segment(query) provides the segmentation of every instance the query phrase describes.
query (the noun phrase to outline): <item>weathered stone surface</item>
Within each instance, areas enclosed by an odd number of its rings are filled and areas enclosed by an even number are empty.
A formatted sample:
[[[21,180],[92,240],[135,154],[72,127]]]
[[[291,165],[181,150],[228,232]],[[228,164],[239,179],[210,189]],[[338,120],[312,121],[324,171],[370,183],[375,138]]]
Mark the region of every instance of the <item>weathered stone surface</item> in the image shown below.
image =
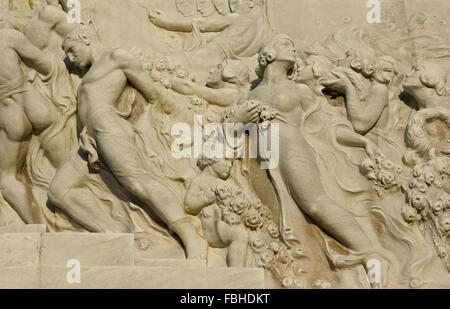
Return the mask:
[[[33,224],[29,225],[12,225],[4,226],[0,227],[0,233],[43,233],[47,232],[47,227],[46,225],[38,224]]]
[[[0,289],[35,289],[39,287],[40,268],[36,267],[0,267]]]
[[[199,260],[191,259],[135,259],[134,264],[135,266],[152,267],[170,267],[177,268],[175,267],[184,268],[198,268],[196,269],[206,268],[206,260],[197,259]]]
[[[72,259],[76,259],[81,263],[82,267],[99,266],[133,266],[134,239],[132,234],[99,234],[77,233],[47,233],[42,235],[41,261],[41,265],[46,266],[60,266],[65,267],[68,261]]]
[[[260,269],[246,269],[233,268],[209,269],[177,267],[94,267],[82,268],[80,284],[68,284],[66,278],[68,268],[44,267],[42,270],[40,288],[61,288],[68,289],[72,288],[105,289],[111,288],[118,289],[202,289],[259,289],[264,288],[264,271]]]
[[[7,267],[26,267],[39,266],[39,262],[41,245],[41,233],[21,233],[7,234],[0,234],[0,268]]]

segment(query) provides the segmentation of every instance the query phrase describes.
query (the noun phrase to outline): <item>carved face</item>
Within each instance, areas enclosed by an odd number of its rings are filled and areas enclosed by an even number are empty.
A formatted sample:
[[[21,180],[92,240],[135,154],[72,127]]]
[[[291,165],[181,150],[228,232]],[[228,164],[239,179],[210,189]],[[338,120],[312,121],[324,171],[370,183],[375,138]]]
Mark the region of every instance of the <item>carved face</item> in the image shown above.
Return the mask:
[[[313,70],[314,62],[310,59],[306,59],[302,64],[297,67],[296,81],[299,82],[305,82],[309,81],[314,80],[314,75]]]
[[[226,62],[224,62],[220,64],[215,68],[210,71],[209,74],[207,81],[207,85],[213,87],[222,81],[222,76],[224,67],[226,66]]]
[[[277,56],[276,56],[278,61],[286,61],[290,62],[294,64],[297,60],[296,55],[296,51],[295,46],[293,42],[287,38],[283,38],[279,40],[275,46]]]
[[[197,0],[197,9],[203,17],[211,16],[215,11],[215,8],[211,1],[212,0]]]
[[[229,4],[231,11],[231,12],[242,13],[247,13],[253,8],[254,4],[253,0],[229,0]]]
[[[231,170],[233,165],[233,161],[228,159],[219,159],[211,166],[212,168],[219,178],[225,180],[229,178],[231,174]]]
[[[195,0],[176,0],[176,6],[179,13],[186,17],[191,16],[195,14]]]
[[[377,73],[378,75],[378,79],[383,81],[387,83],[389,83],[394,79],[395,75],[395,68],[391,65],[388,63],[383,62],[383,63],[380,64],[380,67]]]
[[[80,68],[87,68],[91,63],[91,48],[86,43],[79,40],[74,40],[65,44],[64,47],[66,54],[70,61]]]
[[[411,90],[415,88],[419,88],[424,86],[423,85],[420,79],[422,72],[426,69],[421,65],[415,65],[412,69],[410,73],[406,75],[406,79],[404,80],[403,87],[406,91]]]

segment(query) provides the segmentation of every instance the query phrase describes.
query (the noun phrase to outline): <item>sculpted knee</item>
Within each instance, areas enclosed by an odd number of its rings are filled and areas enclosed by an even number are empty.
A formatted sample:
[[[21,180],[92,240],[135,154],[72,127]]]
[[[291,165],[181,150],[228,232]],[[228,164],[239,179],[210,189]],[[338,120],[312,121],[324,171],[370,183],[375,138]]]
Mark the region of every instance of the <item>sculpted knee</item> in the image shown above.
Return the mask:
[[[64,202],[64,198],[67,193],[68,189],[56,181],[53,181],[50,186],[48,192],[48,200],[54,205],[64,209],[65,204]]]

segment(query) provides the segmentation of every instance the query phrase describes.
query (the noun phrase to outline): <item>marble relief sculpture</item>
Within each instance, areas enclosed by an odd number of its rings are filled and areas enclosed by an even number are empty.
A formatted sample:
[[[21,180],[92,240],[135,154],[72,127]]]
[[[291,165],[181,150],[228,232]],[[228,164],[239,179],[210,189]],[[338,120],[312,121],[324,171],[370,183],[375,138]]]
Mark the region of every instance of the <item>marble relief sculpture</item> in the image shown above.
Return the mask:
[[[269,21],[290,8],[273,0],[181,0],[161,1],[129,0],[108,6],[107,0],[79,0],[81,21],[72,20],[74,5],[68,1],[43,1],[24,4],[16,0],[0,13],[0,228],[40,224],[53,233],[133,234],[135,251],[139,258],[182,259],[205,262],[208,267],[263,269],[267,288],[395,288],[450,287],[450,90],[448,79],[450,64],[450,41],[426,30],[427,15],[414,15],[407,21],[408,33],[392,23],[356,26],[345,16],[342,27],[332,26],[324,37],[312,40],[312,32],[293,37],[304,30],[295,26],[277,28]],[[127,22],[141,30],[126,37],[116,35]],[[115,14],[125,17],[120,22],[107,19]]]

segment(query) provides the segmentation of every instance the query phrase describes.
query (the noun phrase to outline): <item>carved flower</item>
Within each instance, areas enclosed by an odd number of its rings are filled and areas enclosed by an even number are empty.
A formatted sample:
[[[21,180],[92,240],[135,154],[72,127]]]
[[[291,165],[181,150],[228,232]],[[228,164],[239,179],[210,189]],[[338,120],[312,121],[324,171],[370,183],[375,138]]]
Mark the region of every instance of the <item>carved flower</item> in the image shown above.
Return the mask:
[[[440,200],[439,200],[431,203],[431,208],[434,215],[435,213],[435,215],[441,212],[444,208],[444,203]]]
[[[410,207],[403,207],[401,211],[402,216],[407,223],[410,224],[414,223],[414,222],[417,218],[418,213],[417,212],[416,210]]]
[[[447,257],[448,253],[448,251],[446,247],[442,245],[439,245],[437,248],[437,253],[439,257],[439,258],[443,259]]]
[[[260,199],[255,197],[256,198],[251,198],[250,201],[250,205],[254,208],[258,210],[262,207],[262,203]]]
[[[233,212],[239,215],[243,214],[249,207],[249,206],[246,200],[242,198],[238,197],[239,198],[236,198],[229,203],[228,206]]]
[[[440,198],[443,202],[444,206],[446,210],[450,210],[450,195],[448,194],[443,194]]]
[[[423,210],[428,204],[428,200],[427,199],[423,194],[419,193],[413,193],[413,194],[411,197],[411,203],[412,207],[419,211]]]
[[[160,72],[162,72],[166,70],[166,65],[163,59],[159,58],[157,60],[156,58],[154,65],[156,69]]]
[[[442,216],[439,221],[439,224],[442,230],[446,233],[450,232],[450,215],[444,215],[446,216]]]
[[[268,227],[268,231],[269,235],[273,238],[278,238],[280,236],[278,228],[278,226],[274,224],[270,224]]]
[[[297,259],[304,257],[305,255],[304,249],[301,247],[297,247],[293,249],[292,252],[293,257]]]
[[[381,165],[382,165],[383,168],[389,171],[392,171],[394,168],[394,163],[392,161],[388,160],[384,160]]]
[[[429,186],[431,186],[435,180],[435,175],[433,171],[429,170],[427,170],[424,174],[425,183]]]
[[[327,281],[325,280],[321,280],[320,279],[316,280],[313,284],[313,287],[323,289],[329,289],[331,288],[331,284]]]
[[[418,182],[416,186],[416,188],[419,192],[424,193],[426,193],[428,189],[428,187],[425,183],[419,182]]]
[[[367,175],[372,172],[375,172],[376,168],[376,163],[371,159],[367,158],[363,160],[361,164],[361,172],[363,175]]]
[[[279,252],[280,250],[280,244],[276,242],[271,242],[269,245],[269,249],[273,251],[275,254]]]
[[[261,255],[260,259],[262,263],[265,267],[271,267],[275,262],[275,255],[272,250],[267,250]]]
[[[401,174],[403,172],[404,168],[400,165],[396,165],[395,168],[394,167],[396,173]]]
[[[217,186],[215,191],[217,196],[218,200],[223,201],[227,199],[232,197],[232,191],[231,187],[225,184],[222,184]]]
[[[228,211],[224,211],[223,214],[223,219],[227,224],[232,225],[237,225],[241,223],[241,219],[240,216],[234,213]]]
[[[292,288],[294,285],[294,280],[292,278],[288,277],[282,280],[282,286],[285,288]]]
[[[263,226],[263,221],[261,215],[255,209],[250,209],[244,219],[246,226],[253,230],[255,230]]]
[[[257,238],[255,239],[254,239],[252,243],[252,247],[256,249],[260,249],[264,247],[264,243],[265,243],[263,239],[261,238]]]
[[[289,252],[288,250],[283,248],[279,251],[277,256],[279,261],[283,264],[287,264],[293,262],[294,260],[292,256]]]
[[[380,182],[383,186],[389,186],[393,184],[395,180],[395,174],[391,172],[386,170],[383,170],[379,172],[378,178]]]
[[[448,163],[446,159],[442,158],[438,158],[434,160],[434,164],[433,164],[436,171],[441,174],[445,174],[447,171],[448,167]]]

